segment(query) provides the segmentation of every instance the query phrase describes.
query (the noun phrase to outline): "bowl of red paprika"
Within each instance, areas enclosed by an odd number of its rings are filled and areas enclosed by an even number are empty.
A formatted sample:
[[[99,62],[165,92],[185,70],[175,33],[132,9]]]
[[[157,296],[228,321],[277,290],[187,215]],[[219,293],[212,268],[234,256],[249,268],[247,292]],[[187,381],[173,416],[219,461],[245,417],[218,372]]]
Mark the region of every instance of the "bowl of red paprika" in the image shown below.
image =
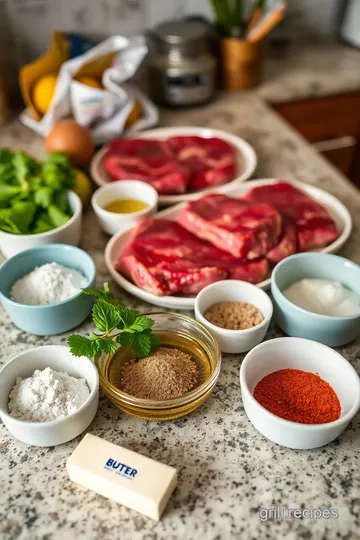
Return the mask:
[[[285,337],[271,340],[262,343],[250,351],[243,360],[240,371],[240,381],[243,405],[248,418],[256,429],[268,439],[280,445],[295,449],[311,449],[321,447],[335,440],[344,430],[360,408],[360,378],[350,363],[336,351],[318,342],[300,338]]]

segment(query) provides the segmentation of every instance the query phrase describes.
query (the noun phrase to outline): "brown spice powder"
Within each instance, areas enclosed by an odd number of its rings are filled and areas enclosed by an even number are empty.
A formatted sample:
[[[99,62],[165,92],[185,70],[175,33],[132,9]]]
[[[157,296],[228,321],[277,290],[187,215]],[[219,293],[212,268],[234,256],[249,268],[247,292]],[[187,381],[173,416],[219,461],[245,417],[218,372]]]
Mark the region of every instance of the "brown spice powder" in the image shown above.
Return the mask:
[[[164,400],[181,396],[191,390],[197,381],[198,377],[198,372],[197,367],[190,355],[175,348],[160,347],[146,358],[136,360],[134,363],[123,365],[120,389],[133,396],[138,398],[158,400]]]
[[[221,302],[212,305],[204,314],[204,317],[211,323],[224,329],[241,330],[251,328],[260,324],[264,319],[263,314],[253,305],[243,302]]]

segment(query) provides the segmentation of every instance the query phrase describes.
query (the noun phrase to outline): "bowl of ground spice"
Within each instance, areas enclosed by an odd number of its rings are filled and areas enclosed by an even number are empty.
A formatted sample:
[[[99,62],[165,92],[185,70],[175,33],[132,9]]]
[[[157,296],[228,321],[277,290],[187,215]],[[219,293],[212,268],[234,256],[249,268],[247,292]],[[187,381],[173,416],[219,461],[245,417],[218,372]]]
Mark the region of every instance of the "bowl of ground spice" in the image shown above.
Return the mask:
[[[204,288],[197,296],[195,302],[195,316],[197,320],[208,328],[218,340],[223,353],[239,353],[246,352],[260,343],[264,338],[269,326],[273,311],[272,303],[267,293],[252,284],[238,280],[227,280],[214,283]]]
[[[168,420],[178,418],[195,410],[209,397],[220,374],[221,354],[217,340],[204,326],[191,317],[176,313],[150,313],[146,315],[154,321],[152,330],[159,338],[160,346],[144,358],[137,358],[129,349],[120,347],[114,355],[103,354],[95,360],[100,379],[100,384],[108,397],[121,411],[149,420]]]
[[[251,422],[257,430],[270,440],[278,444],[295,449],[310,449],[320,447],[331,442],[341,434],[360,408],[360,378],[349,362],[336,351],[320,343],[306,339],[286,337],[267,341],[259,345],[247,354],[241,365],[240,374],[241,393],[245,411]]]

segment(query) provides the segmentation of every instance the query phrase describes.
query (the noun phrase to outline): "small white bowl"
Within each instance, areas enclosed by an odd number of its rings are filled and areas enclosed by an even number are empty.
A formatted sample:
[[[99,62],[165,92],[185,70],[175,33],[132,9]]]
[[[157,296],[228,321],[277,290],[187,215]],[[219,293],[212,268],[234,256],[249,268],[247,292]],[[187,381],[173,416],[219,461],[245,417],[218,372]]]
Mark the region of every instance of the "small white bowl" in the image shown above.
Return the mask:
[[[254,427],[268,439],[280,445],[295,449],[313,449],[330,443],[340,435],[358,411],[360,406],[360,380],[358,374],[347,360],[334,350],[318,342],[300,338],[285,337],[267,341],[259,345],[247,354],[241,365],[240,374],[240,380],[242,399],[246,413]],[[305,424],[288,421],[277,416],[265,409],[253,396],[253,392],[257,383],[267,375],[278,370],[289,368],[297,369],[318,374],[324,380],[329,383],[336,393],[341,404],[341,416],[337,421],[321,424]]]
[[[265,336],[269,326],[273,311],[272,303],[268,295],[261,289],[256,286],[244,281],[236,280],[225,280],[216,282],[204,288],[196,297],[194,310],[196,319],[208,328],[215,336],[218,340],[222,352],[232,354],[246,352],[261,342]],[[204,313],[214,304],[221,302],[245,302],[251,304],[261,311],[265,319],[257,326],[243,330],[232,330],[222,328],[211,323],[204,317]]]
[[[150,185],[140,181],[134,180],[122,180],[109,183],[96,190],[92,197],[92,205],[102,229],[107,233],[112,235],[127,228],[132,227],[144,218],[153,215],[157,211],[158,199],[157,191]],[[131,199],[139,200],[149,205],[146,208],[137,212],[123,214],[106,211],[103,207],[118,199]]]
[[[68,196],[70,208],[73,214],[69,220],[63,225],[47,232],[36,234],[12,234],[0,230],[0,250],[7,259],[27,249],[47,244],[60,243],[78,246],[80,242],[81,238],[82,210],[82,204],[78,195],[74,191],[69,191]]]
[[[97,369],[91,360],[86,357],[74,358],[67,346],[48,345],[27,350],[16,356],[4,365],[0,372],[0,417],[12,435],[26,444],[37,446],[52,446],[64,443],[78,436],[88,427],[94,418],[98,407],[99,385],[99,379]],[[78,378],[84,378],[87,382],[90,392],[89,397],[77,411],[64,418],[42,422],[31,422],[17,419],[11,416],[8,411],[9,395],[18,377],[24,378],[32,376],[36,369],[44,369],[49,367],[57,371],[65,372]]]

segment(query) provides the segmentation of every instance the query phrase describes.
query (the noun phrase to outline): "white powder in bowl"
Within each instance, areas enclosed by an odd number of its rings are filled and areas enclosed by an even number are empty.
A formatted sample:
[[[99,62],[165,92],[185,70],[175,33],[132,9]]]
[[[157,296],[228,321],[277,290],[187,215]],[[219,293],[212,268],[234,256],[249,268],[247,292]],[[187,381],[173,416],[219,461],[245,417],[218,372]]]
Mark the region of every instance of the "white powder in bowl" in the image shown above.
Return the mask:
[[[79,379],[64,372],[58,372],[48,367],[42,370],[36,370],[32,376],[24,379],[17,377],[15,385],[11,391],[9,397],[8,409],[11,416],[23,420],[33,422],[40,422],[53,420],[65,417],[79,409],[89,396],[90,392],[85,379]]]
[[[17,302],[30,305],[44,305],[56,303],[68,299],[76,294],[83,288],[87,286],[88,282],[87,278],[78,271],[53,262],[37,267],[31,272],[15,282],[11,290],[11,298]]]

